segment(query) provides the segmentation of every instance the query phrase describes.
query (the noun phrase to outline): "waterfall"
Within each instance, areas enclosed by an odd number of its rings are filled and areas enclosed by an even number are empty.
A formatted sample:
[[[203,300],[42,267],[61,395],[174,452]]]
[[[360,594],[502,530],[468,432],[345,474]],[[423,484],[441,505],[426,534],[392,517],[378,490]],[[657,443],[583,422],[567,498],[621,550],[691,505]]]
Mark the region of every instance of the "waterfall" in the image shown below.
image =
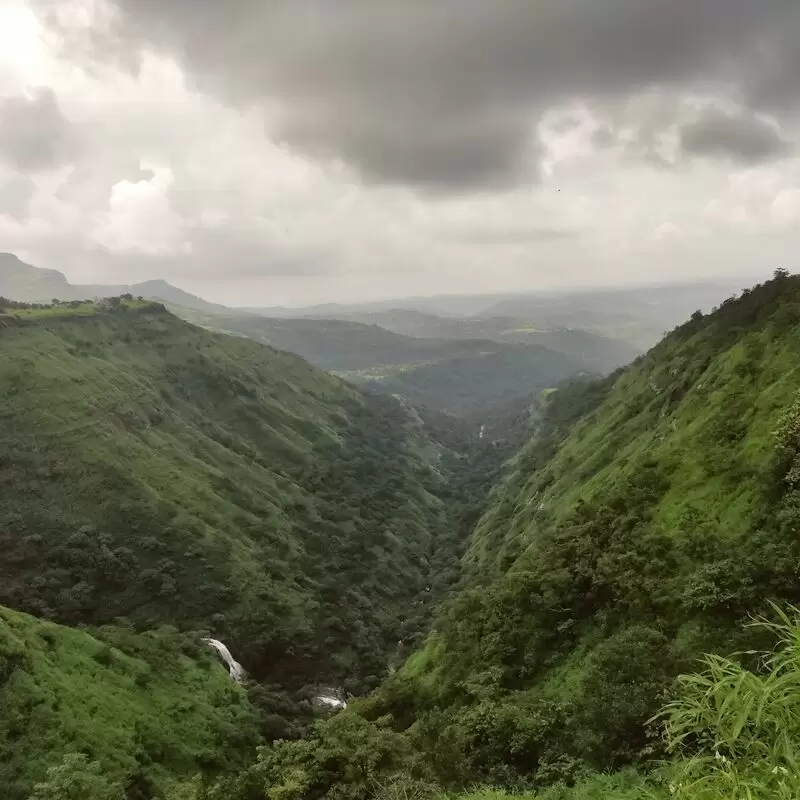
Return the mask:
[[[336,696],[332,691],[328,692],[326,692],[316,695],[314,699],[318,702],[334,709],[346,709],[347,705],[346,701]]]
[[[246,674],[244,668],[233,657],[226,645],[222,642],[215,639],[204,639],[203,641],[218,652],[229,668],[230,675],[231,679],[238,683],[243,683]]]
[[[231,679],[240,684],[245,680],[246,674],[244,669],[239,662],[234,659],[227,646],[221,641],[210,638],[205,638],[204,643],[216,650],[229,669]],[[347,708],[347,703],[340,695],[340,691],[326,687],[321,687],[318,694],[313,697],[315,702],[333,709],[339,709],[343,710]]]

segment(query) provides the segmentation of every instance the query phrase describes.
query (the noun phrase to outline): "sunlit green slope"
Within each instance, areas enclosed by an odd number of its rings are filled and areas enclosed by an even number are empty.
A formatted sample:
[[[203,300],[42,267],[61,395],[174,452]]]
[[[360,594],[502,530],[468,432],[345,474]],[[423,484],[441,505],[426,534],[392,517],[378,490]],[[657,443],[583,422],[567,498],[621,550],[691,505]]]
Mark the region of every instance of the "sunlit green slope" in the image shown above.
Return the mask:
[[[169,628],[139,636],[128,630],[111,628],[89,633],[46,622],[0,607],[0,784],[4,800],[24,800],[33,784],[45,778],[47,768],[60,764],[66,755],[77,753],[99,763],[110,785],[128,790],[130,797],[144,797],[202,772],[209,774],[238,768],[254,756],[257,739],[256,716],[243,689],[235,685],[215,654],[193,637],[181,637]]]

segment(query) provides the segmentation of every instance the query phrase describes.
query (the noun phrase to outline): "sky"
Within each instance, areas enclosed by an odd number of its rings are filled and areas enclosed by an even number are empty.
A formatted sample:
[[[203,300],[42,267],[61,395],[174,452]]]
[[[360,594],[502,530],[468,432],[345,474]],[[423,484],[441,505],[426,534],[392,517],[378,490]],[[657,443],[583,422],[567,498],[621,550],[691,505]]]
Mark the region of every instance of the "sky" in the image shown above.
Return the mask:
[[[426,294],[495,292],[765,275],[780,267],[800,269],[800,2],[789,0],[230,0],[0,0],[0,247],[36,265],[61,270],[74,282],[116,284],[163,278],[214,301],[237,305],[296,305]]]

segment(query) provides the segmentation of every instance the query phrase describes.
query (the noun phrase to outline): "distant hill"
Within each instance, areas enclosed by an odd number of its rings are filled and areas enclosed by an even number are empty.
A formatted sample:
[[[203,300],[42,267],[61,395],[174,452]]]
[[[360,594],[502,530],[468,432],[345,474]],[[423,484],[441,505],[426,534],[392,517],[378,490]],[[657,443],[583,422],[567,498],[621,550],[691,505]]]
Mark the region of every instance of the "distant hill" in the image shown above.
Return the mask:
[[[36,268],[23,262],[11,253],[0,253],[0,296],[25,302],[49,303],[51,299],[56,298],[68,300],[79,299],[75,293],[75,287],[69,284],[65,276],[56,270]]]
[[[253,313],[271,317],[281,317],[285,318],[304,317],[339,318],[353,314],[373,313],[395,309],[412,310],[439,316],[454,317],[477,315],[506,295],[436,295],[434,296],[417,296],[359,303],[330,303],[301,307],[276,306],[272,307],[246,307],[237,309],[245,313]]]
[[[70,301],[116,296],[128,293],[135,296],[209,312],[218,311],[227,312],[226,307],[211,303],[161,280],[147,281],[129,285],[112,285],[94,284],[90,285],[70,284],[64,275],[56,270],[39,268],[25,263],[11,253],[0,253],[0,296],[19,301],[37,303],[49,303],[54,299]]]
[[[624,340],[644,350],[654,345],[668,332],[681,323],[697,310],[708,312],[742,288],[738,283],[698,283],[638,288],[627,288],[559,293],[503,299],[483,310],[479,316],[488,320],[498,316],[528,321],[542,329],[575,328]]]
[[[387,311],[347,315],[346,320],[385,328],[402,336],[454,340],[490,340],[494,342],[539,345],[575,358],[582,362],[585,369],[601,373],[606,373],[630,362],[643,351],[641,346],[579,328],[539,328],[524,319],[509,317],[478,317],[446,318],[411,310],[391,309]]]
[[[175,312],[196,323],[215,330],[248,337],[300,355],[316,365],[336,373],[373,391],[400,395],[413,403],[438,410],[471,415],[501,406],[511,406],[522,398],[547,388],[567,377],[584,372],[605,373],[634,357],[635,353],[617,343],[605,352],[601,341],[593,342],[594,350],[584,343],[569,346],[570,352],[549,349],[537,343],[526,344],[478,339],[429,339],[398,335],[378,326],[345,320],[281,319],[240,315],[228,316],[204,314],[176,307]],[[552,336],[552,343],[558,347],[558,336]],[[582,336],[592,343],[591,333]]]
[[[349,320],[379,325],[400,334],[436,338],[487,338],[499,341],[517,341],[513,334],[518,328],[550,333],[565,330],[579,330],[623,342],[638,353],[645,351],[696,310],[709,311],[741,288],[739,280],[670,284],[660,286],[466,296],[449,296],[426,298],[403,298],[382,302],[346,305],[334,304],[301,308],[270,308],[249,310],[270,317],[305,317]]]
[[[230,308],[203,299],[159,279],[128,285],[71,285],[60,271],[30,266],[9,253],[0,253],[0,295],[26,302],[49,303],[52,299],[71,300],[113,296],[128,293],[189,310],[229,316],[263,316],[275,319],[307,318],[349,321],[377,325],[398,334],[420,338],[445,339],[489,339],[499,342],[537,344],[580,357],[582,350],[601,372],[629,362],[637,354],[644,351],[697,309],[708,311],[740,288],[738,282],[698,282],[649,287],[599,289],[565,292],[513,293],[490,295],[444,295],[429,297],[410,297],[355,304],[326,304],[304,307]],[[561,336],[562,331],[583,332],[606,339],[602,342],[596,341],[575,351],[576,336]]]
[[[175,307],[175,313],[197,324],[226,333],[245,336],[297,354],[319,367],[332,371],[357,371],[386,366],[412,365],[437,361],[457,355],[473,353],[487,346],[487,342],[428,339],[399,335],[379,326],[344,320],[305,319],[275,319],[252,315],[214,315],[198,313],[190,309]]]

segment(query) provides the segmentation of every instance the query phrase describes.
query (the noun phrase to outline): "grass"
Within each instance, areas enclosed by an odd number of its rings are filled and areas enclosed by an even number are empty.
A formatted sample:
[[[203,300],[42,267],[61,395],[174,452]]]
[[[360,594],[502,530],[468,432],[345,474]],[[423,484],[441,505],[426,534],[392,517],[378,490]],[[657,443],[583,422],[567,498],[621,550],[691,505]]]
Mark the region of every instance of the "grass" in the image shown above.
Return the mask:
[[[573,786],[556,786],[534,793],[516,793],[493,789],[486,789],[471,793],[454,796],[447,796],[447,800],[665,800],[670,796],[668,790],[659,788],[641,775],[633,771],[612,774],[600,775],[582,780]]]

